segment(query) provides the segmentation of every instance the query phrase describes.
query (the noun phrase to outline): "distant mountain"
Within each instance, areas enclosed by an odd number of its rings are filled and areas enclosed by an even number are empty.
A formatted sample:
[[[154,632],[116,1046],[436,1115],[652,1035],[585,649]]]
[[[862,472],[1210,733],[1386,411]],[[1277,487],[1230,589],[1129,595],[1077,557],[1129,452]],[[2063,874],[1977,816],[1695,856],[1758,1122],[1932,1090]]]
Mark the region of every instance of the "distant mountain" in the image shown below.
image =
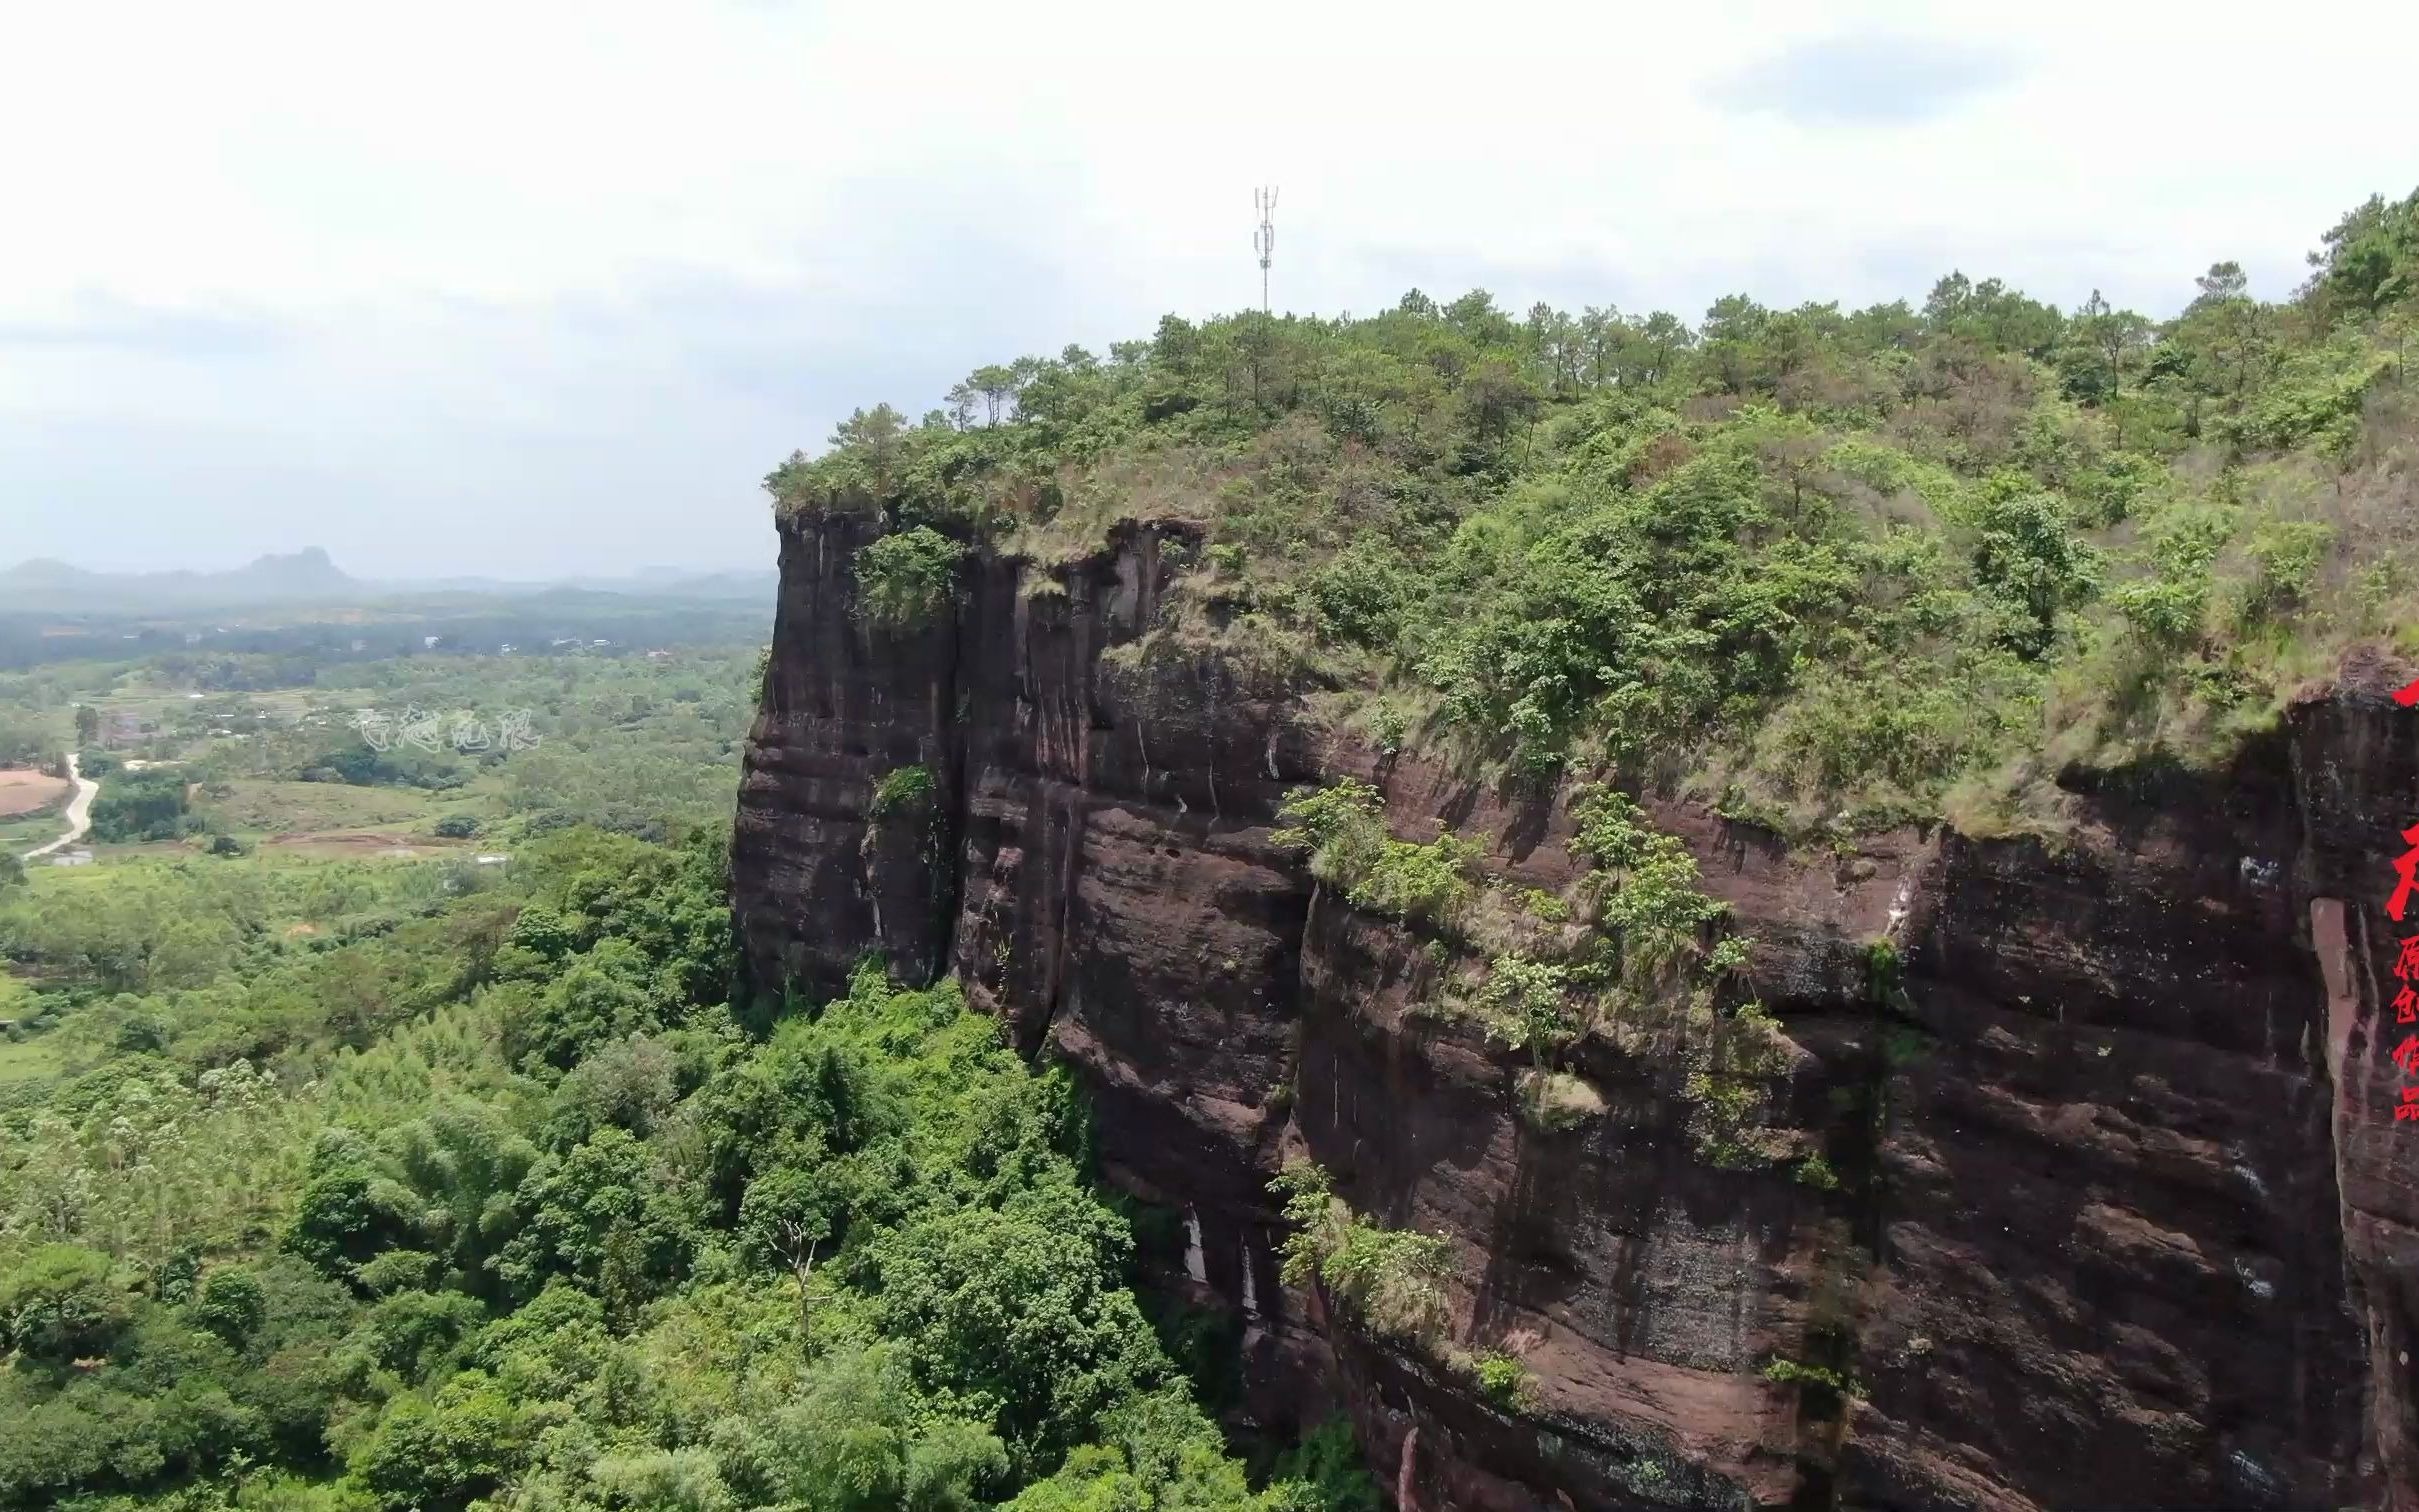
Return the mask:
[[[337,567],[323,548],[310,547],[289,555],[263,555],[236,572],[224,575],[226,586],[241,592],[276,598],[309,597],[339,597],[357,591],[361,584]]]
[[[656,599],[770,604],[776,595],[779,575],[770,569],[711,571],[653,565],[619,576],[585,575],[538,581],[469,577],[411,581],[358,579],[339,569],[324,549],[313,547],[289,554],[264,555],[238,570],[210,573],[186,571],[129,574],[92,572],[55,559],[33,559],[0,571],[0,614],[169,613],[276,605],[361,605],[381,600],[437,594],[522,599],[573,592]]]
[[[19,587],[77,587],[93,580],[99,576],[55,559],[40,558],[28,560],[0,574],[0,586]]]
[[[361,595],[364,586],[337,567],[324,549],[313,547],[290,554],[266,554],[241,568],[222,572],[96,573],[52,559],[32,559],[0,572],[0,611],[87,612],[156,609],[163,610],[340,600]]]

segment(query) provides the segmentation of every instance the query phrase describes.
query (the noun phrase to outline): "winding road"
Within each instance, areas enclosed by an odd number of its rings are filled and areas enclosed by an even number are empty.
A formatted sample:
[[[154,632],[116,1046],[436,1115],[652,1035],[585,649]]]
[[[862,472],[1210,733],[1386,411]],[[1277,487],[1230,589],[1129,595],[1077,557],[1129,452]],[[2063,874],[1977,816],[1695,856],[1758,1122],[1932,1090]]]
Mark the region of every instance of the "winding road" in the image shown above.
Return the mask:
[[[71,753],[67,759],[68,775],[76,788],[65,814],[69,829],[59,838],[22,854],[20,860],[33,860],[63,849],[84,837],[90,826],[90,812],[100,787],[97,782],[83,778],[80,771],[80,756]]]

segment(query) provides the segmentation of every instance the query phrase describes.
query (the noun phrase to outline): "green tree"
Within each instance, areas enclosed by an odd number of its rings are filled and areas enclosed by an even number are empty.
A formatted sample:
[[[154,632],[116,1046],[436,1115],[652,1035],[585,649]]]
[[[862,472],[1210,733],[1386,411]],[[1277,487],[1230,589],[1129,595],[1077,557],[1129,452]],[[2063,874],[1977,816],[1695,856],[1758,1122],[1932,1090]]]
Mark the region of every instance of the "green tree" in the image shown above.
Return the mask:
[[[405,1395],[389,1403],[370,1432],[349,1457],[350,1474],[384,1506],[399,1512],[455,1512],[499,1489],[522,1460],[527,1436],[511,1397],[484,1373],[472,1370],[452,1378],[431,1397]]]
[[[738,1217],[743,1244],[760,1263],[775,1264],[789,1272],[795,1281],[802,1313],[809,1307],[811,1279],[819,1248],[835,1235],[847,1201],[834,1168],[820,1161],[810,1166],[783,1165],[750,1181]]]
[[[2321,248],[2308,255],[2314,274],[2308,291],[2328,312],[2370,316],[2419,292],[2419,189],[2398,202],[2374,196],[2348,213],[2323,236]]]
[[[879,538],[859,550],[855,557],[859,611],[868,621],[895,631],[932,624],[947,608],[954,593],[956,569],[964,548],[928,527],[916,525],[913,529]]]
[[[2058,363],[2067,393],[2076,399],[2106,407],[2114,404],[2124,390],[2129,371],[2137,368],[2153,337],[2152,323],[2136,312],[2114,309],[2096,289],[2069,321],[2067,342],[2060,349]],[[2124,441],[2121,428],[2116,436],[2119,446]]]
[[[646,980],[642,952],[626,941],[609,941],[579,957],[535,995],[516,1003],[505,1015],[505,1047],[516,1063],[568,1069],[602,1045],[661,1027],[664,1006],[654,984]]]
[[[612,1317],[626,1318],[685,1271],[695,1240],[691,1216],[683,1210],[680,1195],[656,1177],[647,1148],[626,1130],[606,1127],[563,1155],[540,1158],[512,1196],[514,1235],[499,1253],[495,1268],[514,1297],[533,1297],[555,1276],[568,1276],[597,1291]]]
[[[2249,297],[2246,276],[2238,263],[2221,261],[2196,280],[2197,296],[2168,330],[2162,368],[2184,394],[2187,434],[2199,435],[2207,406],[2214,405],[2228,417],[2241,412],[2256,381],[2272,367],[2274,350],[2271,313]]]
[[[1018,376],[1006,366],[992,364],[977,368],[965,384],[984,401],[986,412],[986,425],[997,425],[1019,388]]]
[[[107,1255],[73,1244],[48,1244],[22,1254],[0,1278],[0,1340],[30,1358],[63,1365],[81,1358],[108,1355],[134,1317],[133,1302],[112,1277]]]
[[[903,1353],[893,1344],[844,1350],[817,1370],[798,1401],[772,1419],[766,1447],[774,1487],[793,1504],[844,1512],[877,1512],[898,1507],[920,1512],[956,1512],[976,1506],[978,1490],[1009,1472],[1008,1458],[999,1439],[981,1424],[953,1414],[924,1412]]]
[[[2098,554],[2077,536],[2062,504],[2054,495],[2026,489],[2020,480],[2003,480],[1987,491],[1980,510],[1974,560],[1976,579],[2018,612],[2005,634],[2009,644],[2028,657],[2039,658],[2048,652],[2058,612],[2086,599],[2098,585]]]
[[[187,784],[184,774],[174,769],[158,769],[135,773],[121,772],[108,775],[91,809],[91,834],[98,840],[129,843],[177,838],[187,832],[189,822]]]
[[[266,1293],[250,1271],[241,1267],[220,1267],[208,1273],[191,1308],[195,1322],[231,1346],[240,1349],[260,1331],[266,1319]]]
[[[908,1225],[882,1243],[876,1255],[882,1281],[878,1311],[885,1332],[903,1341],[920,1383],[977,1408],[1005,1441],[1029,1455],[1046,1456],[1080,1442],[1086,1425],[1121,1396],[1166,1369],[1132,1296],[1117,1283],[1131,1242],[1103,1208],[1070,1190],[1045,1189],[1008,1209],[936,1214]]]
[[[870,410],[858,409],[837,427],[832,438],[834,449],[856,460],[866,483],[877,497],[887,494],[896,484],[905,455],[904,438],[908,428],[904,416],[888,404],[878,404]]]
[[[355,1138],[331,1132],[323,1137],[311,1156],[308,1178],[281,1239],[282,1247],[336,1278],[348,1278],[355,1267],[387,1249],[408,1244],[417,1236],[416,1214],[411,1210],[409,1193],[374,1170],[369,1152]]]

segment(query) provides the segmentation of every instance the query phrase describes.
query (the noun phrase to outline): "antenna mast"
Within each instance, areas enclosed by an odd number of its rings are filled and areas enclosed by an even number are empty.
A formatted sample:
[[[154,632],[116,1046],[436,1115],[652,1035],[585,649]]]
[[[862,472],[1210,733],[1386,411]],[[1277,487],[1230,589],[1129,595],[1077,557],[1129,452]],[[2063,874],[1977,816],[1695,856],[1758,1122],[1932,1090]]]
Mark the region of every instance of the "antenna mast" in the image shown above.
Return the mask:
[[[1269,273],[1275,241],[1273,217],[1277,202],[1277,189],[1272,187],[1255,190],[1255,206],[1259,219],[1253,242],[1263,279],[1263,313],[1269,313]]]

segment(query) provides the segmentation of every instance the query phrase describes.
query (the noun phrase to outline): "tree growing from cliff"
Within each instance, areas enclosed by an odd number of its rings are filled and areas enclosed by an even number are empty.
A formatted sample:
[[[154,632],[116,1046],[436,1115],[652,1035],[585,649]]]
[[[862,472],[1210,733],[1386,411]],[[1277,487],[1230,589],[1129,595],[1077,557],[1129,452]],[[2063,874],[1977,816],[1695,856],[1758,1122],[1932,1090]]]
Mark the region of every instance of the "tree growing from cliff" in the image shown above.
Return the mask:
[[[1491,1035],[1513,1048],[1528,1050],[1535,1069],[1546,1070],[1581,1027],[1570,996],[1569,968],[1562,963],[1532,960],[1516,953],[1494,958],[1476,996],[1476,1006],[1489,1023]]]
[[[1298,790],[1279,808],[1279,817],[1288,822],[1271,833],[1275,843],[1308,851],[1312,875],[1339,889],[1353,906],[1388,916],[1449,925],[1472,898],[1471,872],[1480,854],[1476,844],[1449,833],[1427,843],[1392,839],[1383,822],[1383,798],[1372,786],[1347,777],[1328,787]]]
[[[1331,1175],[1311,1161],[1293,1159],[1272,1180],[1271,1189],[1283,1199],[1283,1212],[1293,1227],[1282,1248],[1282,1276],[1290,1285],[1316,1284],[1356,1320],[1383,1336],[1432,1346],[1439,1340],[1448,1317],[1443,1282],[1451,1270],[1451,1250],[1442,1236],[1378,1225],[1358,1214],[1335,1192]]]
[[[1636,990],[1651,991],[1672,981],[1675,968],[1706,953],[1706,929],[1724,915],[1724,906],[1701,889],[1699,866],[1683,840],[1652,828],[1634,799],[1609,785],[1587,785],[1577,792],[1571,809],[1577,824],[1572,851],[1594,863],[1580,890],[1597,905],[1597,920],[1617,951],[1618,974]]]
[[[965,549],[927,526],[921,526],[881,537],[859,549],[854,560],[860,614],[869,622],[895,632],[910,630],[935,623],[947,611],[954,597],[956,569]]]

